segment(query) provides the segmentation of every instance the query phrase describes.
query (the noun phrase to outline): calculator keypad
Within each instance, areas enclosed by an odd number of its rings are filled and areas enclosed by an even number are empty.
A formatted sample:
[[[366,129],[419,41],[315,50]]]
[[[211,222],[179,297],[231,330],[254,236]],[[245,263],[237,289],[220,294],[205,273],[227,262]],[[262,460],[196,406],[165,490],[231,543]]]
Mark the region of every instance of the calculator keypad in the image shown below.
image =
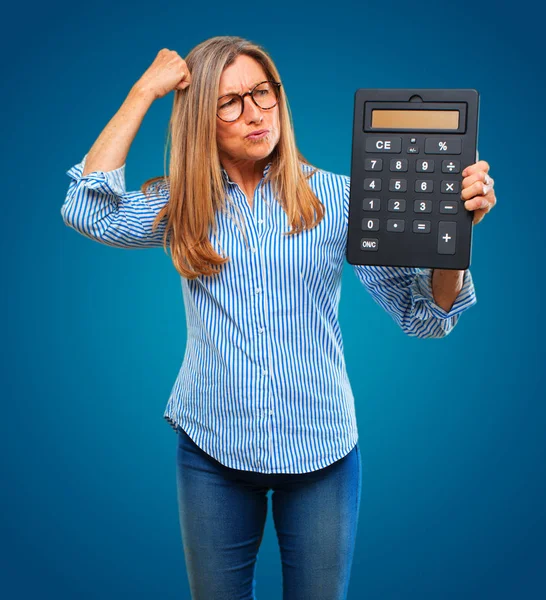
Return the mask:
[[[458,214],[460,193],[460,179],[449,177],[461,173],[461,162],[455,157],[461,154],[462,139],[458,137],[446,137],[428,136],[418,141],[414,138],[404,140],[399,136],[367,136],[364,150],[371,155],[365,158],[364,170],[371,173],[364,180],[364,197],[362,205],[364,216],[362,223],[362,231],[377,231],[384,229],[389,232],[402,233],[408,229],[414,234],[431,234],[431,222],[425,215],[444,214],[447,219],[438,221],[437,253],[442,254],[455,254],[457,229],[457,222],[448,220],[448,215]],[[371,237],[362,237],[360,245],[362,250],[378,251],[379,239]],[[372,215],[385,208],[393,217],[383,218]],[[382,191],[386,195],[388,189],[389,198],[367,195]],[[400,154],[396,158],[382,157],[377,154]],[[442,154],[455,156],[447,159],[438,158]],[[445,200],[437,200],[439,194],[446,195]],[[426,177],[433,172],[437,180]],[[442,179],[435,174],[442,173]],[[392,213],[401,213],[397,217]]]

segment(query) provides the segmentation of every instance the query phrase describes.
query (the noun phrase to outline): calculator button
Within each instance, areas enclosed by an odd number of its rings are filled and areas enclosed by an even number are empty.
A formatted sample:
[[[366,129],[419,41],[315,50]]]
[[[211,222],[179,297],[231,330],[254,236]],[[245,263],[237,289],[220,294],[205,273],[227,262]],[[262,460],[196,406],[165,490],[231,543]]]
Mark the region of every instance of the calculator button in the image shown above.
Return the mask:
[[[388,219],[387,222],[387,231],[399,232],[403,232],[404,231],[404,227],[405,221],[402,219]]]
[[[419,147],[417,146],[409,146],[406,151],[409,154],[418,154],[419,152]]]
[[[431,180],[416,180],[415,185],[415,192],[424,193],[429,193],[433,191],[433,181]]]
[[[390,171],[400,171],[407,172],[408,170],[408,159],[391,159],[390,162]]]
[[[362,230],[376,231],[379,230],[379,219],[367,218],[362,220],[362,227],[361,225]]]
[[[378,178],[365,178],[364,181],[364,189],[368,191],[371,190],[379,191],[381,190],[381,186],[382,180]]]
[[[441,192],[444,193],[459,193],[459,182],[457,181],[446,181],[442,180],[441,185]]]
[[[376,238],[362,238],[360,242],[360,247],[362,250],[371,251],[376,251],[378,250],[378,246],[379,240]]]
[[[434,160],[432,159],[420,159],[416,161],[416,172],[434,172]]]
[[[362,208],[363,210],[372,211],[379,211],[380,209],[380,199],[378,198],[364,198]]]
[[[402,198],[400,199],[389,199],[388,206],[388,211],[391,212],[405,212],[406,208],[406,200]]]
[[[392,191],[403,192],[407,191],[407,180],[405,179],[390,179],[389,184],[389,191]]]
[[[440,213],[449,214],[456,214],[458,211],[458,202],[441,201],[440,206]]]
[[[414,203],[414,212],[423,213],[431,213],[432,211],[432,201],[430,200],[415,200]]]
[[[440,221],[438,231],[438,253],[443,254],[455,254],[456,234],[456,222],[444,221]]]
[[[382,171],[383,165],[383,160],[380,158],[368,158],[366,159],[365,160],[365,165],[364,167],[366,171]]]
[[[461,154],[461,150],[462,142],[461,138],[453,138],[431,137],[425,139],[425,154]]]
[[[415,144],[417,140],[415,139],[417,138],[411,138],[410,141],[412,144]]]
[[[442,163],[442,172],[445,173],[459,173],[460,171],[460,161],[456,160],[443,160]]]
[[[416,233],[429,233],[431,229],[431,222],[427,220],[414,220],[413,223],[413,232]]]
[[[366,139],[366,152],[374,152],[397,153],[401,153],[402,137],[384,137],[368,136]]]

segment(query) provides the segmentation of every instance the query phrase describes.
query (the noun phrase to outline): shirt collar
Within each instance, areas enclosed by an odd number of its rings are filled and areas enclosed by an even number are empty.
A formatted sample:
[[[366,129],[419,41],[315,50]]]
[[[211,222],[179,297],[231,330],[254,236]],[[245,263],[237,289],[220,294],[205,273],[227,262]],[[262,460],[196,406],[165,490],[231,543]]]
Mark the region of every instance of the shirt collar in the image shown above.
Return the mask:
[[[222,175],[225,181],[229,183],[235,183],[230,179],[228,174],[226,170],[222,167],[221,168]],[[265,177],[272,165],[272,161],[270,161],[265,167],[263,171],[263,177]]]

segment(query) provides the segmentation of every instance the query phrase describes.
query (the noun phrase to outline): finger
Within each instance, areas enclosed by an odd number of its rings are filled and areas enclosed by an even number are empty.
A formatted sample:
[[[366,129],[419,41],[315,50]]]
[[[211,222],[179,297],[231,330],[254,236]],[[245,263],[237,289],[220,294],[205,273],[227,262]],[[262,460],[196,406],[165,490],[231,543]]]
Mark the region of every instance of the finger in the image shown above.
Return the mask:
[[[475,177],[470,178],[466,178],[463,181],[463,188],[461,192],[461,197],[463,200],[467,200],[477,195],[485,195],[493,189],[494,183],[494,179],[483,172],[480,171]]]
[[[487,172],[490,170],[490,166],[484,159],[466,167],[462,172],[462,176],[465,177],[474,173],[479,170]]]
[[[477,210],[484,210],[487,212],[491,209],[492,205],[488,197],[482,196],[476,196],[471,199],[464,202],[465,209],[470,211]]]

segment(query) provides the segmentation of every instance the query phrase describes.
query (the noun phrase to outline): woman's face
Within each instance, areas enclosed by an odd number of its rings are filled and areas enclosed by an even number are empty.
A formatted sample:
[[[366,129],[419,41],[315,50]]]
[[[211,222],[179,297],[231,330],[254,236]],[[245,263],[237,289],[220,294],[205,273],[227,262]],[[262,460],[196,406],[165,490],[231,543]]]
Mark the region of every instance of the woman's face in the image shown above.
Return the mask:
[[[266,158],[273,150],[278,142],[280,134],[279,127],[279,104],[268,110],[260,109],[248,94],[244,99],[244,110],[242,114],[236,121],[226,122],[217,117],[217,140],[220,157],[224,162],[235,162],[256,161]],[[246,55],[239,55],[233,63],[224,69],[220,80],[218,97],[233,92],[242,94],[251,90],[256,84],[268,79],[261,65],[254,59]],[[269,132],[264,137],[254,140],[246,137],[250,132],[267,128]]]

